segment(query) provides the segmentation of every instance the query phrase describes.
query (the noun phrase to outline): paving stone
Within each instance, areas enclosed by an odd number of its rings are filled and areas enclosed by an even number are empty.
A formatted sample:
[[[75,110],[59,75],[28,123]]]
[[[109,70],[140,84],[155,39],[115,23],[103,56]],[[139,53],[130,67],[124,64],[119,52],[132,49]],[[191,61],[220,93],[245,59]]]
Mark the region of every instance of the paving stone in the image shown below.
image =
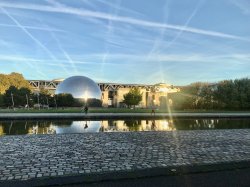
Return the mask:
[[[0,136],[0,180],[26,180],[34,178],[51,177],[56,176],[86,174],[92,173],[134,170],[135,169],[142,169],[158,167],[166,167],[199,164],[211,164],[223,162],[242,161],[250,161],[250,129],[235,129],[231,130],[206,130],[184,131],[162,132],[137,132],[115,133],[97,133],[48,135]]]

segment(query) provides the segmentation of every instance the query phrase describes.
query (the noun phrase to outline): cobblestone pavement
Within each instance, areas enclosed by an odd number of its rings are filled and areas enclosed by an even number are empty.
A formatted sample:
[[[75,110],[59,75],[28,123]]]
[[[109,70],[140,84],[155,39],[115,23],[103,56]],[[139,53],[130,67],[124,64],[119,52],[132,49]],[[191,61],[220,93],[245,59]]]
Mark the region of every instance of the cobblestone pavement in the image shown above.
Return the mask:
[[[168,167],[187,165],[212,164],[216,163],[236,161],[250,161],[250,129],[239,129],[235,130],[207,130],[160,132],[137,132],[115,133],[96,133],[74,134],[48,135],[36,135],[4,136],[0,137],[0,181],[13,180],[26,180],[34,178],[61,176],[69,176],[82,174],[99,173],[122,171],[131,171],[149,168]]]

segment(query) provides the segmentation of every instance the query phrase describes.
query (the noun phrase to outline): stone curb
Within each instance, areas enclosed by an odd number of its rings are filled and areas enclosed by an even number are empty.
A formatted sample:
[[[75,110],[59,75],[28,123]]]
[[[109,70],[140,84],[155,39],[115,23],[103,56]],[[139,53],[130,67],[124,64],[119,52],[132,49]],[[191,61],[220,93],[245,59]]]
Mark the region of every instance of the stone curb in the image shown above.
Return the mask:
[[[250,113],[171,113],[173,114],[165,113],[158,113],[154,115],[153,115],[146,113],[91,113],[86,115],[82,113],[0,113],[0,120],[13,120],[40,119],[91,119],[95,120],[110,119],[158,119],[174,117],[175,118],[250,118]]]
[[[33,179],[25,181],[14,180],[10,181],[1,181],[0,186],[13,187],[39,186],[51,186],[62,185],[94,183],[105,181],[117,180],[126,179],[132,179],[149,177],[164,176],[177,175],[181,175],[199,173],[203,173],[217,171],[233,170],[238,169],[250,168],[250,161],[240,161],[238,162],[217,163],[212,165],[203,165],[181,166],[172,167],[156,168],[137,170],[123,171],[119,172],[97,173],[70,176],[52,177],[48,178],[46,177]]]

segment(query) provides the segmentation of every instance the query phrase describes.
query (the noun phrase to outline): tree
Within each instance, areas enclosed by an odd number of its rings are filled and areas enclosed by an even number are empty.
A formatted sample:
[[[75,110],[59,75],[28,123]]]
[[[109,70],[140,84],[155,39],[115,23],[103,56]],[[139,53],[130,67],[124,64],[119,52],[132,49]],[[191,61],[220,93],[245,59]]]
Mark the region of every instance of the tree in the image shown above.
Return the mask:
[[[168,95],[170,99],[171,99],[173,104],[172,105],[173,108],[177,110],[190,109],[194,109],[196,105],[196,100],[195,96],[192,95],[184,92],[185,91],[182,91],[178,93],[172,93]]]
[[[123,102],[129,107],[134,106],[135,109],[135,105],[138,105],[142,99],[142,93],[140,93],[140,89],[138,88],[132,88],[128,93],[123,96],[124,97],[124,101]]]
[[[141,121],[139,120],[124,120],[124,124],[128,127],[129,131],[139,131],[141,126]]]
[[[18,73],[12,72],[14,73],[9,74],[9,77],[10,85],[13,86],[17,87],[19,89],[23,87],[24,88],[26,88],[30,89],[30,86],[28,81],[24,79],[23,75]]]
[[[230,110],[235,109],[239,110],[246,109],[250,109],[250,79],[246,78],[245,79],[227,80],[221,81],[217,84],[217,88],[214,92],[214,97],[216,101],[217,102],[218,102],[221,108]]]
[[[10,86],[9,80],[7,75],[1,74],[0,75],[0,94],[4,94],[5,92]]]
[[[212,90],[209,84],[207,83],[201,82],[197,82],[186,86],[181,87],[181,91],[177,93],[169,94],[169,98],[172,100],[174,109],[204,109],[211,108],[212,106],[212,101],[213,95],[211,95],[212,91]]]
[[[4,97],[1,93],[0,96],[0,107],[4,106]]]
[[[19,89],[23,87],[26,88],[31,89],[28,81],[24,79],[25,78],[21,75],[23,74],[16,73],[12,73],[10,74],[0,74],[0,94],[4,94],[6,91],[7,90],[8,90],[10,86],[13,86]]]
[[[213,90],[211,86],[207,84],[208,85],[204,85],[201,89],[199,94],[199,98],[200,98],[198,102],[197,103],[197,108],[202,109],[212,109],[214,107],[213,100]]]
[[[74,99],[72,95],[70,94],[62,93],[64,94],[60,94],[56,95],[56,101],[58,106],[61,107],[69,107],[74,105]]]
[[[14,86],[10,86],[8,90],[7,89],[4,95],[4,102],[6,106],[14,106],[12,105],[16,106],[19,105],[19,99],[16,98],[17,95],[18,97],[18,89]]]
[[[102,104],[101,100],[93,98],[89,98],[87,101],[87,105],[91,107],[101,107],[102,105]]]
[[[48,106],[49,108],[50,103],[52,103],[54,102],[51,102],[52,100],[51,96],[48,90],[47,90],[43,88],[41,88],[39,94],[39,101],[42,106]]]
[[[19,89],[14,86],[10,86],[9,89],[8,88],[3,96],[3,99],[6,106],[13,106],[13,102],[14,100],[14,106],[16,107],[21,106],[25,106],[27,103],[27,97],[28,99],[29,105],[32,105],[32,101],[30,100],[31,96],[31,91],[27,88],[21,88]],[[13,98],[13,101],[12,100]]]

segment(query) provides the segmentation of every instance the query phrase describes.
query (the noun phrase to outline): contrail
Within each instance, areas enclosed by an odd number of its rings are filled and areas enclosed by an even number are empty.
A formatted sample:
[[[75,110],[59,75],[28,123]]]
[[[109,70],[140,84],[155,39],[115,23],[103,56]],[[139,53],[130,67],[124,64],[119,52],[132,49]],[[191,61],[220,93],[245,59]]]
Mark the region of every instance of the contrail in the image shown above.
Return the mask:
[[[250,40],[242,37],[214,31],[208,30],[204,30],[191,27],[187,27],[179,25],[167,24],[165,24],[157,22],[147,21],[130,17],[120,16],[114,16],[106,13],[75,8],[69,7],[55,7],[44,5],[40,5],[24,3],[23,4],[19,3],[12,4],[14,3],[1,2],[0,5],[2,7],[14,8],[21,9],[30,10],[34,10],[46,12],[53,12],[58,13],[71,14],[86,17],[91,17],[108,20],[111,20],[119,22],[137,25],[148,27],[163,28],[188,32],[197,34],[210,36],[224,38],[246,41],[250,42]]]
[[[166,31],[166,28],[162,28],[160,31],[160,34],[158,36],[154,41],[154,43],[151,49],[147,55],[147,61],[148,61],[153,53],[158,52],[158,48],[159,48],[162,42],[164,35]],[[164,11],[163,18],[164,22],[167,22],[169,17],[169,9],[168,7],[169,1],[166,1],[164,7]],[[159,71],[159,77],[161,77],[161,81],[164,82],[164,73],[162,69],[162,62],[159,62],[159,67],[158,65]]]
[[[111,39],[114,33],[113,32],[113,20],[109,19],[108,20],[107,35],[107,37],[105,38],[109,43],[110,41],[110,37]],[[110,52],[109,51],[109,45],[108,47],[107,43],[105,43],[105,53],[102,58],[101,70],[101,74],[103,74],[104,71],[103,70],[106,63],[106,61],[108,57]],[[117,11],[119,10],[115,9],[114,17],[115,16],[117,15]],[[119,4],[118,6],[120,6],[120,1]]]
[[[49,31],[58,32],[66,32],[66,31],[58,29],[50,28],[41,27],[29,26],[24,26],[23,24],[23,28],[35,30]],[[19,27],[17,25],[7,24],[0,23],[0,26],[5,27]]]
[[[109,7],[119,11],[123,11],[128,13],[137,14],[135,15],[140,15],[142,16],[143,14],[133,10],[126,8],[120,6],[120,2],[119,1],[119,6],[118,6],[115,4],[111,2],[104,0],[97,0],[97,2],[99,2],[105,5],[109,6]]]
[[[197,12],[203,2],[204,1],[200,1],[197,5],[194,10],[189,17],[184,25],[182,30],[180,30],[174,38],[174,40],[173,38],[167,46],[168,47],[169,47],[180,37],[184,30],[184,29],[188,27],[188,25]]]
[[[248,0],[229,0],[231,1],[229,2],[233,4],[241,10],[243,14],[250,15],[250,1]]]
[[[63,48],[60,42],[56,36],[55,36],[53,32],[50,32],[52,36],[56,42],[59,48],[66,58],[73,68],[75,73],[78,73],[78,71],[73,60],[72,59],[69,55]]]
[[[0,8],[14,23],[29,36],[31,39],[45,51],[46,51],[53,60],[58,61],[56,58],[44,45],[37,39],[25,28],[13,17],[3,8],[1,6]],[[65,67],[61,65],[61,66],[68,75],[69,73]]]
[[[13,54],[19,55],[17,53],[18,50],[15,50],[14,48],[7,45],[6,44],[6,43],[1,40],[0,41],[1,45],[3,45],[8,48],[10,49],[7,51],[11,51],[12,56],[0,55],[0,60],[3,60],[1,61],[0,62],[0,63],[6,61],[19,61],[23,62],[29,66],[30,68],[35,69],[37,73],[47,78],[46,75],[39,70],[38,66],[33,64],[34,60],[29,58],[25,58],[25,60],[22,56],[21,58],[19,57],[14,57]]]
[[[31,39],[43,49],[48,53],[53,60],[57,60],[56,59],[52,53],[37,39],[25,28],[13,17],[3,8],[0,8],[16,25],[28,35]]]
[[[0,60],[4,61],[3,62],[7,61],[22,62],[23,62],[29,66],[30,68],[35,69],[38,74],[42,75],[42,76],[47,78],[47,76],[39,70],[38,65],[37,67],[37,63],[35,66],[33,62],[37,62],[33,60],[28,58],[24,59],[22,56],[21,58],[13,57],[13,55],[9,56],[4,56],[0,55]],[[12,48],[9,48],[11,49],[7,49],[13,54],[15,53],[16,54],[15,50],[14,52]]]

